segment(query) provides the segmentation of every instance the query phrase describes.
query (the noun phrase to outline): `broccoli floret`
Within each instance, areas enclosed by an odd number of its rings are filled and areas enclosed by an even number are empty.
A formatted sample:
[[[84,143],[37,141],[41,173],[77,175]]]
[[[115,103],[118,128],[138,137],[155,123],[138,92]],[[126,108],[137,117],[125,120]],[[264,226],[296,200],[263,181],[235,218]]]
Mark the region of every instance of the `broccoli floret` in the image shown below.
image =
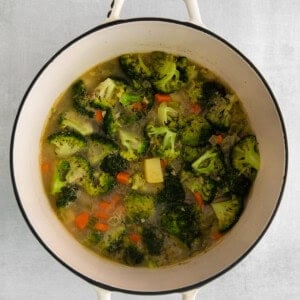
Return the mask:
[[[122,69],[126,75],[132,79],[136,79],[138,80],[142,79],[149,78],[152,76],[152,72],[150,68],[145,64],[141,56],[141,54],[124,54],[119,57],[119,62]]]
[[[230,96],[226,97],[216,97],[211,100],[211,104],[208,109],[205,116],[208,121],[216,128],[220,130],[228,130],[231,124],[232,116],[232,111],[233,107],[237,100],[234,96]]]
[[[124,158],[129,161],[136,160],[138,160],[141,155],[145,154],[148,144],[146,140],[145,140],[141,137],[130,132],[126,130],[120,129],[119,132],[119,136],[121,144],[123,148],[120,153],[120,155]]]
[[[61,114],[59,119],[59,123],[60,127],[64,129],[68,129],[76,131],[82,135],[84,136],[92,134],[94,130],[93,126],[91,122],[88,118],[73,111],[68,111]]]
[[[183,182],[184,186],[194,193],[199,191],[204,201],[208,203],[212,201],[214,198],[216,194],[217,189],[217,185],[215,181],[210,178],[206,176],[202,176],[198,177],[190,177],[188,178]]]
[[[91,196],[96,196],[102,194],[104,194],[111,190],[114,186],[115,185],[115,181],[114,177],[107,173],[103,172],[92,177],[87,177],[83,183],[83,188],[85,189],[86,193],[90,195]]]
[[[108,78],[103,81],[95,88],[94,93],[94,99],[93,97],[92,103],[93,107],[103,109],[105,110],[109,108],[113,108],[121,98],[122,96],[125,92],[126,86],[123,82],[109,78]]]
[[[128,194],[127,194],[125,198],[124,199],[124,204],[126,215],[127,220],[130,222],[138,223],[142,223],[148,219],[154,214],[155,210],[155,197],[149,194],[143,194],[136,192],[132,192]]]
[[[214,177],[220,176],[220,175],[224,174],[224,165],[223,160],[222,153],[219,147],[217,146],[213,146],[209,148],[197,159],[197,160],[192,163],[192,169],[196,175],[208,175]]]
[[[83,244],[90,246],[94,246],[98,244],[102,239],[103,237],[103,233],[97,230],[90,230],[83,241]]]
[[[55,146],[55,152],[57,156],[62,157],[70,156],[81,151],[85,150],[87,143],[84,137],[78,133],[67,131],[69,132],[59,132],[52,134],[47,138],[49,143]]]
[[[180,79],[180,73],[177,67],[176,63],[176,59],[173,55],[161,52],[154,52],[151,58],[152,66],[154,71],[153,74],[152,83],[156,91],[164,93],[171,93],[178,90],[182,87],[182,82]]]
[[[235,196],[234,196],[229,200],[228,200],[220,202],[215,202],[210,205],[213,209],[218,220],[218,227],[220,232],[223,232],[231,228],[238,220],[241,214],[243,209],[243,205],[242,201]]]
[[[203,98],[207,101],[208,101],[207,103],[209,103],[210,98],[211,99],[215,97],[225,97],[226,93],[226,88],[220,83],[216,81],[207,81],[203,83],[202,88],[202,92]]]
[[[146,246],[149,254],[152,255],[159,255],[161,254],[161,250],[164,242],[164,237],[161,231],[156,228],[156,227],[148,225],[149,226],[144,227],[142,233],[142,240],[143,242]]]
[[[158,107],[157,115],[160,125],[166,125],[171,121],[177,118],[179,114],[178,111],[170,106],[168,106],[166,102],[162,102]]]
[[[143,95],[138,93],[139,92],[133,91],[126,91],[120,98],[119,102],[125,107],[131,105],[135,103],[140,102],[143,100]]]
[[[102,127],[105,134],[109,136],[114,137],[118,130],[120,126],[120,125],[117,119],[113,114],[112,110],[111,109],[107,109],[105,115],[103,119]]]
[[[198,73],[195,67],[197,66],[190,64],[188,59],[185,57],[177,57],[176,62],[177,68],[180,72],[180,79],[181,81],[186,83],[191,81],[197,77],[197,73]]]
[[[194,104],[200,104],[201,108],[202,106],[202,87],[203,82],[200,80],[192,80],[184,87],[184,91],[185,91],[188,97],[190,102]],[[206,106],[204,105],[203,105],[204,108]]]
[[[139,173],[135,173],[134,175],[133,173],[132,180],[132,184],[131,188],[134,190],[142,190],[146,183],[146,181],[144,177],[140,174]]]
[[[69,185],[61,188],[60,192],[56,200],[56,207],[59,208],[67,206],[70,202],[74,202],[77,198],[77,193],[78,187],[75,185]]]
[[[70,169],[70,165],[69,165],[68,161],[64,160],[60,160],[55,166],[55,168],[53,174],[51,189],[51,194],[54,195],[60,192],[62,188],[66,186],[67,185],[66,176],[66,175]]]
[[[124,262],[129,265],[132,266],[137,265],[142,263],[144,259],[144,255],[143,252],[135,245],[131,244],[124,249],[123,258]]]
[[[87,155],[88,159],[91,163],[93,165],[100,163],[106,156],[117,151],[118,147],[116,143],[110,139],[104,136],[101,136],[97,134],[92,134],[89,138],[88,142]]]
[[[251,179],[254,179],[255,176],[260,167],[260,157],[258,148],[258,144],[255,135],[248,135],[243,138],[236,144],[233,147],[231,155],[232,166],[236,169],[242,174]]]
[[[198,116],[191,116],[186,119],[185,125],[183,129],[181,130],[181,134],[182,138],[181,141],[184,145],[193,146],[201,146],[205,145],[208,141],[212,133],[212,129],[211,125],[207,122],[205,118]]]
[[[113,227],[105,232],[103,237],[100,243],[100,249],[102,250],[103,254],[112,254],[118,252],[122,247],[124,241],[125,231],[125,226],[123,225],[119,225],[121,226]]]
[[[88,96],[87,97],[87,92],[85,84],[83,80],[79,80],[73,84],[72,87],[71,94],[72,92],[72,102],[73,106],[77,112],[83,115],[85,115],[91,118],[94,116],[94,111],[90,106],[90,100]]]
[[[188,146],[187,145],[183,145],[181,152],[183,161],[189,163],[193,162],[200,156],[201,152],[201,148]]]
[[[181,203],[175,205],[169,206],[164,210],[161,216],[161,226],[167,233],[176,237],[188,246],[190,247],[194,239],[200,236],[200,225],[199,227],[200,221],[200,216],[195,205],[185,203]]]
[[[116,174],[127,169],[128,168],[128,164],[126,160],[117,153],[115,153],[113,154],[107,155],[102,161],[100,165],[100,168],[105,172],[112,175],[112,176],[116,176]]]
[[[229,192],[236,195],[241,197],[246,196],[249,192],[252,182],[252,180],[241,173],[237,170],[233,168],[226,170],[225,179],[225,185]]]
[[[181,182],[179,176],[175,174],[171,171],[167,170],[164,180],[164,187],[158,194],[158,202],[170,204],[171,203],[184,201],[185,197],[185,192]]]
[[[156,127],[151,124],[148,124],[145,129],[145,131],[147,135],[150,139],[150,144],[153,155],[160,157],[165,159],[172,160],[176,158],[180,155],[180,151],[176,149],[176,142],[177,134],[169,129],[167,126]]]

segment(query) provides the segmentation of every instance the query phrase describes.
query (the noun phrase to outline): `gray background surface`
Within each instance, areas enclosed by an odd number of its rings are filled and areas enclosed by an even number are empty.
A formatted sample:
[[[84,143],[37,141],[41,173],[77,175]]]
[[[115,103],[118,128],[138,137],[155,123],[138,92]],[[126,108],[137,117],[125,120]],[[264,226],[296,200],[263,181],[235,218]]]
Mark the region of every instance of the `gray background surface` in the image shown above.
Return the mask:
[[[241,262],[227,273],[201,288],[197,299],[300,299],[300,198],[299,172],[300,126],[300,0],[254,0],[250,1],[234,0],[199,0],[204,22],[212,30],[226,39],[240,50],[258,67],[272,88],[284,117],[289,141],[289,173],[285,191],[278,213],[264,237],[251,253]],[[52,55],[70,40],[99,24],[104,20],[110,4],[110,0],[0,0],[0,96],[1,102],[0,133],[0,168],[1,172],[0,189],[0,300],[17,299],[96,299],[96,294],[90,285],[67,270],[44,250],[28,228],[19,210],[13,193],[9,172],[9,143],[13,123],[18,107],[27,88],[36,74]],[[187,15],[182,0],[127,0],[122,13],[122,17],[149,16],[167,17],[187,21]],[[114,293],[112,299],[150,299],[144,296],[137,296]],[[156,296],[152,299],[180,299],[179,294],[164,296]]]

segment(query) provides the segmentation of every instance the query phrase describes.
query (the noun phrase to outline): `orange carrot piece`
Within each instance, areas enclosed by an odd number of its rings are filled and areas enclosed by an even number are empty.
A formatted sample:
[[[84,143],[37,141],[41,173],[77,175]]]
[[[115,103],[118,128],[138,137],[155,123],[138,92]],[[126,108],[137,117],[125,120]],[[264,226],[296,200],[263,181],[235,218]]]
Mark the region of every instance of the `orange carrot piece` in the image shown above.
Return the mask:
[[[107,213],[102,211],[98,212],[97,212],[94,214],[96,218],[98,218],[106,220],[111,216]]]
[[[128,185],[130,182],[130,174],[126,172],[122,171],[124,172],[119,172],[116,177],[117,182],[121,184]]]
[[[143,106],[141,102],[136,102],[132,104],[132,109],[135,111],[141,111],[143,108]]]
[[[105,201],[100,201],[102,202],[98,202],[100,203],[98,204],[101,211],[105,211],[109,209],[111,206],[111,204],[110,203]]]
[[[212,239],[216,241],[218,240],[223,236],[222,233],[221,234],[218,230],[216,233],[215,231],[212,235]]]
[[[109,226],[107,225],[109,224],[100,223],[96,223],[94,227],[95,229],[103,232],[107,231]]]
[[[194,197],[197,204],[201,209],[204,207],[204,203],[203,198],[200,192],[196,191],[194,194]]]
[[[219,135],[216,135],[216,142],[217,144],[221,144],[222,143],[224,138],[223,137],[220,133]]]
[[[95,114],[94,116],[97,123],[101,123],[103,120],[103,115],[101,110],[97,110],[96,109]]]
[[[82,213],[76,216],[75,219],[75,223],[76,227],[82,230],[83,229],[87,226],[89,219],[89,213],[87,212],[82,212]]]
[[[200,105],[198,104],[191,104],[190,107],[190,109],[193,114],[199,114],[201,111],[202,110]]]
[[[162,169],[165,170],[166,166],[167,168],[168,163],[169,162],[165,159],[161,159],[160,161]]]
[[[141,235],[137,233],[131,233],[129,237],[132,242],[137,243],[141,240]]]
[[[50,170],[50,164],[47,162],[43,162],[41,165],[42,172],[45,174],[49,172]]]
[[[110,205],[113,207],[116,207],[118,203],[119,203],[121,199],[121,195],[116,193],[116,194],[113,195],[111,199]]]
[[[160,94],[158,93],[154,95],[155,101],[159,104],[165,102],[170,102],[171,100],[171,96],[168,94]]]

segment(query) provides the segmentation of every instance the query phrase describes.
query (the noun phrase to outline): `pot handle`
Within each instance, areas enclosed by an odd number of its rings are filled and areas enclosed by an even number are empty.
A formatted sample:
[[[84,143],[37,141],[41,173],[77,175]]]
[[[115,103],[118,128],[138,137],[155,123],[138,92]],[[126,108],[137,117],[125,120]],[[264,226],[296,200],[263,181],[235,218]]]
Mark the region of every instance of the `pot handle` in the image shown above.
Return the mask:
[[[111,300],[111,292],[107,290],[94,286],[95,289],[97,294],[97,299],[100,300]]]
[[[184,293],[182,293],[182,300],[196,300],[197,292],[198,294],[198,289],[194,289],[189,291],[188,291]]]
[[[205,26],[202,20],[199,7],[198,2],[197,0],[183,0],[187,9],[189,17],[189,22],[200,26],[205,27]],[[111,8],[107,15],[106,23],[107,22],[109,22],[117,20],[120,18],[120,14],[125,0],[113,0],[111,4]]]

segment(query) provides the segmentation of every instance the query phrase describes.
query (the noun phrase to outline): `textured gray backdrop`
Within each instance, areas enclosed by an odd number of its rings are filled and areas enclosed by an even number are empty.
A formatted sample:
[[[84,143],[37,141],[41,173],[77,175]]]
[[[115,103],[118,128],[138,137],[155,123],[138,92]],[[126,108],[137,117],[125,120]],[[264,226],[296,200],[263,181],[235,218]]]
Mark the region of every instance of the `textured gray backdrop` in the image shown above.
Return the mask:
[[[266,78],[276,96],[284,118],[289,140],[289,176],[280,208],[266,235],[250,254],[237,266],[221,277],[201,288],[197,299],[300,299],[300,198],[299,172],[300,126],[300,0],[254,0],[250,1],[236,0],[199,0],[204,21],[211,30],[224,37],[250,58]],[[0,133],[0,168],[1,172],[0,189],[0,300],[19,299],[64,300],[96,299],[96,294],[89,284],[77,277],[62,266],[44,250],[33,236],[22,217],[17,206],[12,189],[9,173],[9,142],[14,118],[23,95],[35,75],[47,60],[67,42],[103,21],[109,8],[110,0],[0,0],[0,96],[1,102]],[[127,0],[121,17],[156,16],[187,20],[187,14],[181,0]],[[127,295],[115,293],[112,299],[145,299],[149,297]],[[154,296],[153,299],[180,299],[180,295]]]

